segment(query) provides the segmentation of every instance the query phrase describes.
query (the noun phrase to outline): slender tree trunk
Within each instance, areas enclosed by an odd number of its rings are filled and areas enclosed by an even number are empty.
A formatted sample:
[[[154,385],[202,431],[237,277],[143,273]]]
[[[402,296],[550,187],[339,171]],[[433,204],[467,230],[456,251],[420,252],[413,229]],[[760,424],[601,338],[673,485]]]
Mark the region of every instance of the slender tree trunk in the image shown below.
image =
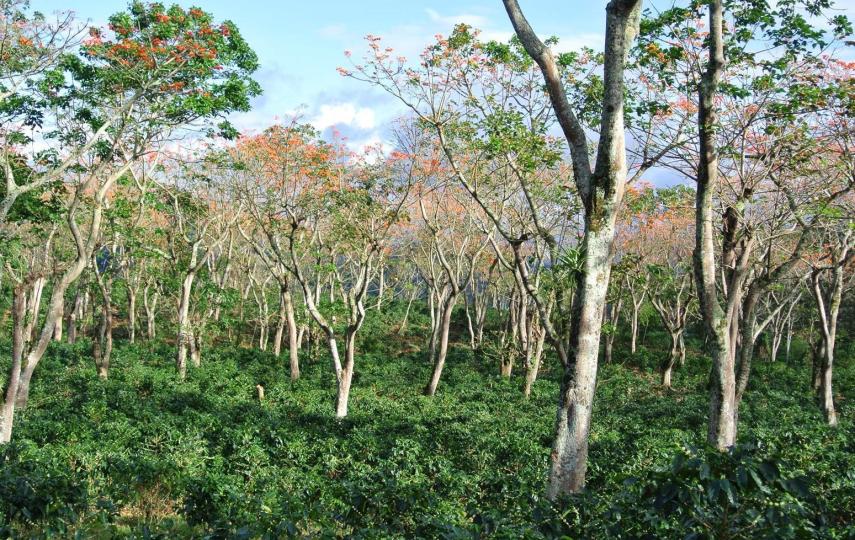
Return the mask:
[[[63,322],[64,316],[65,304],[63,303],[60,309],[57,321],[54,327],[54,334],[53,339],[57,342],[61,342],[63,338]]]
[[[825,414],[828,425],[832,426],[836,426],[838,422],[833,397],[832,383],[833,365],[833,355],[834,349],[833,344],[825,348],[825,357],[821,368],[820,383],[820,391],[819,389],[821,404],[822,408]]]
[[[279,307],[276,330],[274,337],[273,352],[274,356],[279,357],[281,354],[281,349],[284,332],[286,321],[284,298],[284,291],[280,289],[279,302]]]
[[[445,363],[448,347],[451,316],[456,299],[456,294],[450,292],[442,307],[442,311],[439,323],[438,349],[434,363],[434,368],[431,379],[425,390],[425,395],[430,396],[435,395]]]
[[[136,318],[137,290],[136,290],[128,286],[128,323],[129,343],[135,343],[136,329]]]
[[[29,296],[29,300],[27,308],[27,322],[24,333],[25,344],[30,343],[33,338],[33,332],[38,322],[43,290],[46,282],[46,278],[40,277],[35,280],[32,286],[32,291]]]
[[[815,270],[812,275],[812,291],[818,307],[821,325],[822,350],[821,363],[819,367],[819,396],[822,408],[826,416],[828,425],[836,426],[838,421],[833,399],[832,380],[835,343],[838,318],[844,284],[844,266],[849,248],[845,248],[839,258],[834,260],[836,266],[830,271],[832,275],[826,297],[821,282],[821,272]]]
[[[300,343],[297,324],[295,318],[292,296],[290,290],[286,290],[283,295],[286,323],[288,330],[289,352],[290,376],[291,380],[296,382],[300,377],[299,353]]]
[[[377,301],[375,307],[379,313],[380,312],[385,292],[385,273],[384,268],[381,267],[379,273],[379,283]]]
[[[724,66],[723,31],[723,12],[721,0],[711,0],[709,4],[710,58],[699,88],[698,124],[699,128],[700,157],[696,197],[696,242],[694,262],[701,313],[705,324],[713,366],[711,374],[708,442],[723,451],[733,446],[736,440],[736,395],[735,362],[731,349],[729,323],[719,302],[716,286],[715,239],[713,224],[713,193],[716,188],[718,177],[718,157],[715,139],[717,116],[714,100]]]
[[[311,338],[310,333],[311,335],[310,326],[307,324],[303,324],[299,326],[299,330],[297,340],[297,346],[301,351],[304,347],[304,339],[308,342]]]
[[[542,329],[538,329],[537,335],[537,339],[531,365],[527,372],[524,390],[524,395],[526,398],[530,397],[531,392],[534,382],[536,381],[541,364],[545,338],[545,333]]]
[[[77,320],[82,309],[83,297],[81,293],[81,287],[78,286],[74,301],[72,307],[69,311],[67,317],[67,326],[68,330],[67,335],[67,340],[69,344],[75,344],[77,337]]]
[[[176,366],[180,380],[186,379],[187,363],[187,357],[189,344],[189,340],[192,339],[192,331],[190,326],[189,311],[193,281],[195,278],[195,273],[188,273],[185,277],[182,283],[181,293],[178,311],[178,326]]]
[[[778,324],[773,324],[772,331],[770,349],[769,361],[773,363],[777,360],[778,352],[783,338],[783,334]]]
[[[464,291],[465,307],[465,312],[467,323],[467,329],[469,334],[470,342],[470,349],[474,351],[476,348],[476,336],[470,311],[470,303],[468,297]]]
[[[92,308],[91,295],[88,286],[84,290],[80,311],[78,316],[79,326],[78,334],[87,335],[87,321],[94,318],[94,312],[89,318],[90,308]]]
[[[201,367],[202,341],[202,325],[200,324],[191,334],[188,341],[191,361],[194,367],[197,368]]]
[[[666,388],[671,388],[671,383],[673,368],[680,362],[681,354],[681,349],[680,342],[682,334],[682,330],[670,330],[671,347],[670,354],[667,360],[662,365],[662,373],[661,371],[662,385]]]
[[[440,338],[441,329],[442,307],[445,301],[439,291],[432,290],[430,297],[431,331],[428,348],[430,361],[435,364],[438,343]]]
[[[518,269],[516,267],[514,272],[520,300],[519,305],[519,313],[518,318],[520,345],[520,356],[524,359],[526,369],[530,368],[531,355],[529,339],[529,326],[530,319],[528,315],[528,299],[522,277]],[[507,377],[511,376],[512,363],[506,375]]]
[[[482,300],[476,297],[475,302],[476,328],[476,348],[480,349],[483,342],[484,328],[486,320],[487,303],[487,299]],[[485,289],[483,296],[487,297],[487,292]]]
[[[26,294],[22,286],[16,286],[13,290],[12,320],[13,324],[12,364],[6,390],[2,416],[0,420],[0,444],[8,443],[11,439],[17,395],[21,374],[22,363],[24,351],[24,330],[26,314]]]
[[[617,301],[607,306],[605,319],[610,323],[610,331],[606,336],[605,341],[603,362],[607,364],[612,362],[613,352],[613,345],[617,335],[617,328],[619,321],[622,304],[622,298],[618,297]]]
[[[418,289],[414,289],[410,296],[404,316],[400,325],[397,331],[399,335],[403,334],[407,326],[409,316],[413,302],[418,291]]]
[[[146,313],[146,335],[149,340],[154,340],[156,336],[156,310],[159,297],[158,291],[151,295],[149,300],[148,287],[144,290],[144,306]]]
[[[113,344],[112,334],[113,324],[111,300],[110,291],[102,276],[98,276],[98,284],[102,297],[102,308],[98,335],[93,342],[93,354],[98,375],[102,379],[106,380],[108,376]],[[97,264],[94,269],[97,273]]]
[[[740,329],[739,343],[737,348],[739,363],[737,367],[736,394],[736,404],[737,410],[735,414],[738,420],[738,408],[748,385],[752,360],[755,352],[756,338],[755,334],[756,324],[756,307],[759,299],[760,291],[756,281],[750,288],[743,302]]]
[[[631,312],[631,344],[630,351],[633,355],[637,352],[638,322],[639,306],[633,300],[632,304],[633,304]]]
[[[346,337],[345,352],[345,364],[341,370],[337,375],[338,383],[338,388],[336,402],[336,418],[343,418],[347,416],[348,412],[349,396],[351,387],[354,365],[355,343],[356,332],[350,331]]]
[[[792,331],[793,319],[791,315],[787,318],[787,327],[785,339],[785,359],[789,364],[790,358],[791,347],[792,339]]]
[[[93,341],[93,356],[99,378],[106,380],[108,378],[112,339],[111,336],[111,328],[109,308],[104,307],[102,311],[100,319],[98,334]]]
[[[509,379],[512,375],[514,364],[517,353],[514,349],[508,349],[503,351],[503,355],[500,362],[500,375],[504,378]]]

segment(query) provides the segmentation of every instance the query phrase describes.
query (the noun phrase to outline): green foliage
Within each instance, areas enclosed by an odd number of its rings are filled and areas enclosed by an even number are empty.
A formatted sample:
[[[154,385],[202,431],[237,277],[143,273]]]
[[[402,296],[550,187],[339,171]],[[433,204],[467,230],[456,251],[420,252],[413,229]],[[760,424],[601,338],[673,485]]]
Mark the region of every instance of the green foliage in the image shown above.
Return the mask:
[[[638,356],[626,357],[620,334],[616,344],[616,363],[601,367],[591,437],[588,491],[555,507],[542,498],[560,370],[554,358],[547,358],[530,400],[522,398],[522,372],[508,381],[498,375],[497,359],[452,346],[438,396],[429,399],[418,392],[431,373],[422,349],[428,320],[423,306],[414,305],[406,334],[394,332],[405,306],[392,303],[369,315],[363,332],[348,419],[336,421],[331,410],[336,385],[323,346],[314,361],[304,349],[301,379],[293,384],[287,377],[287,358],[221,344],[205,351],[202,368],[189,371],[186,383],[175,380],[172,344],[156,342],[117,347],[109,381],[97,379],[87,342],[53,347],[40,366],[28,410],[19,416],[13,442],[0,454],[0,534],[11,537],[197,537],[220,538],[340,537],[361,538],[684,538],[845,537],[850,534],[855,504],[852,404],[840,399],[841,426],[830,430],[812,401],[807,367],[759,362],[740,412],[742,441],[757,441],[725,455],[703,448],[708,395],[705,382],[710,367],[691,338],[687,366],[676,371],[674,389],[664,394],[657,385],[657,360],[668,348],[665,334],[649,334]],[[845,396],[855,385],[852,363],[842,358],[835,379]],[[452,340],[465,339],[464,320],[454,320]],[[265,387],[267,399],[260,404],[254,395],[257,383]]]
[[[146,3],[134,1],[127,10],[113,15],[109,18],[110,37],[101,29],[93,27],[83,49],[85,63],[69,63],[68,67],[86,87],[84,91],[100,95],[122,92],[142,94],[142,99],[172,125],[181,125],[201,117],[213,117],[232,110],[249,110],[249,99],[260,93],[260,86],[248,76],[258,68],[257,57],[231,21],[216,24],[212,15],[198,8],[184,9],[177,5],[167,8],[161,3]],[[226,122],[219,125],[222,135],[234,134],[234,129]]]

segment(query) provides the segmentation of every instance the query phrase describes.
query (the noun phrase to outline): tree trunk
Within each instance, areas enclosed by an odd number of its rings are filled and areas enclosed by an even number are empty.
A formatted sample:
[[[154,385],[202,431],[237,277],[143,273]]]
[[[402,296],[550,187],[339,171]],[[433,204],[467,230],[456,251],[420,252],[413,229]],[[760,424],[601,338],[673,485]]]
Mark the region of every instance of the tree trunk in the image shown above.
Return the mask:
[[[284,290],[280,289],[279,302],[279,307],[276,330],[274,337],[273,352],[274,356],[279,357],[281,354],[281,349],[286,319],[284,300]]]
[[[734,414],[738,417],[738,409],[749,382],[751,365],[755,352],[755,347],[758,336],[755,335],[757,314],[756,309],[762,288],[756,280],[749,288],[744,300],[741,311],[740,333],[737,350],[739,363],[737,367],[736,399],[737,412]]]
[[[730,340],[729,323],[719,302],[716,286],[715,237],[713,226],[713,195],[718,179],[718,153],[715,140],[717,117],[714,100],[724,65],[722,0],[711,0],[709,4],[710,58],[699,88],[698,118],[700,151],[696,197],[696,245],[694,255],[694,262],[699,302],[708,338],[713,367],[711,373],[708,442],[722,451],[732,447],[736,440],[736,396],[735,363]]]
[[[292,297],[289,289],[284,292],[284,298],[286,322],[288,330],[289,350],[290,376],[292,381],[298,380],[300,376],[299,355],[299,349],[300,345],[299,332],[295,318]]]
[[[484,328],[486,320],[487,304],[487,299],[481,300],[476,296],[475,303],[476,327],[476,348],[480,349],[483,342]],[[487,291],[482,292],[484,296],[487,296]]]
[[[431,334],[430,332],[428,351],[430,361],[435,364],[438,343],[440,338],[441,329],[442,325],[441,321],[442,317],[442,307],[444,304],[441,294],[435,290],[431,290],[429,307],[431,318]]]
[[[200,327],[194,330],[191,334],[189,339],[190,357],[194,368],[198,368],[201,367],[202,339],[202,329],[200,324]]]
[[[611,269],[611,248],[615,218],[613,214],[608,221],[602,224],[602,228],[590,227],[585,239],[585,252],[583,272],[578,279],[577,295],[574,300],[571,342],[572,360],[566,364],[562,379],[555,427],[556,435],[552,449],[547,497],[554,501],[559,495],[580,492],[584,485],[587,466],[588,438],[596,380],[602,317]]]
[[[681,354],[681,349],[680,342],[682,334],[682,330],[676,331],[670,331],[671,349],[669,357],[662,365],[662,370],[661,374],[662,382],[662,386],[671,389],[671,384],[672,374],[674,366],[680,362]]]
[[[467,323],[467,328],[469,336],[470,345],[470,349],[474,351],[476,348],[476,336],[470,311],[470,303],[467,295],[464,291],[465,307],[465,312]]]
[[[826,416],[826,419],[829,426],[836,426],[838,422],[833,399],[832,381],[833,365],[833,355],[834,349],[833,344],[825,347],[825,354],[821,368],[819,393],[822,408]]]
[[[819,398],[829,426],[836,426],[838,421],[833,399],[832,380],[834,353],[839,312],[844,284],[844,265],[847,260],[848,247],[843,249],[842,254],[834,260],[835,266],[831,269],[832,277],[827,291],[823,291],[821,281],[821,272],[815,270],[812,274],[812,292],[817,303],[821,324],[822,352],[821,363],[819,367]]]
[[[337,376],[338,385],[336,403],[336,418],[343,418],[347,416],[348,412],[348,406],[354,366],[355,342],[355,332],[349,332],[346,338],[345,351],[346,357],[344,367]]]
[[[46,282],[46,278],[40,277],[33,282],[32,291],[29,296],[27,308],[27,321],[24,333],[25,346],[32,341],[34,330],[38,322],[43,290]]]
[[[537,378],[542,359],[545,337],[545,331],[539,329],[538,335],[531,365],[526,374],[526,378],[524,390],[524,395],[526,398],[530,397],[532,387]]]
[[[520,345],[520,356],[524,359],[526,369],[530,368],[531,356],[529,337],[529,327],[530,319],[528,315],[528,299],[519,269],[515,268],[514,273],[520,299],[518,320]],[[512,363],[506,375],[507,377],[511,376]]]
[[[375,307],[379,313],[380,312],[385,292],[385,270],[381,267],[379,274],[379,283],[377,301]]]
[[[136,313],[137,293],[138,289],[136,290],[128,286],[128,325],[129,343],[135,343],[136,327]]]
[[[632,354],[636,354],[637,350],[638,324],[639,307],[633,300],[633,307],[631,313],[631,345],[630,350]]]
[[[192,335],[189,318],[189,314],[190,298],[195,274],[189,273],[185,277],[182,283],[181,293],[178,311],[178,322],[177,351],[176,366],[180,380],[186,379],[188,346]]]
[[[583,263],[577,279],[577,292],[573,304],[569,354],[561,353],[564,368],[557,410],[554,441],[551,456],[547,497],[554,501],[559,495],[579,492],[584,486],[587,465],[588,439],[596,379],[603,311],[611,270],[611,255],[616,219],[625,186],[627,170],[626,165],[624,114],[624,68],[628,52],[637,34],[641,12],[641,0],[610,1],[607,7],[606,35],[603,74],[603,102],[596,163],[594,169],[590,167],[588,142],[584,129],[571,109],[558,67],[551,53],[538,38],[524,17],[515,0],[504,0],[505,7],[523,46],[541,68],[552,105],[570,147],[574,166],[574,178],[585,207],[585,233],[582,241]]]
[[[397,331],[399,335],[403,334],[407,326],[409,316],[413,302],[418,291],[418,289],[414,289],[410,296],[404,316]]]
[[[299,328],[297,339],[297,346],[301,351],[304,347],[303,342],[304,344],[304,339],[309,340],[310,338],[310,328],[308,324],[301,324]]]
[[[93,343],[93,355],[97,371],[99,378],[106,380],[108,377],[112,348],[112,316],[109,304],[105,303],[102,311],[98,334]]]
[[[447,355],[451,317],[456,299],[456,295],[452,292],[443,304],[441,316],[439,323],[438,349],[434,363],[434,368],[431,379],[425,390],[425,395],[430,396],[435,395],[436,391],[444,366]]]
[[[605,339],[604,354],[603,362],[607,364],[612,362],[613,352],[613,345],[616,338],[620,314],[622,306],[622,298],[619,296],[616,302],[608,305],[605,311],[608,315],[604,318],[610,325],[610,331]]]
[[[61,342],[63,337],[63,323],[65,306],[64,301],[61,306],[57,321],[54,327],[54,332],[53,339],[57,342]]]
[[[69,311],[67,317],[67,326],[68,330],[67,335],[67,340],[69,344],[75,344],[77,337],[77,320],[82,309],[83,298],[80,285],[78,287],[72,307]]]
[[[24,330],[26,314],[25,308],[26,304],[24,288],[16,286],[13,291],[13,300],[12,311],[13,329],[12,364],[5,394],[5,398],[2,415],[0,419],[0,444],[8,443],[11,439],[17,395],[19,386],[24,348]]]
[[[99,270],[97,260],[93,257],[92,263],[98,289],[101,294],[102,305],[99,329],[98,334],[93,341],[93,354],[99,378],[106,380],[108,376],[112,350],[112,332],[113,326],[111,292],[111,284],[112,278]]]
[[[785,341],[785,359],[788,363],[790,361],[790,357],[792,338],[792,331],[793,319],[791,315],[787,318],[787,327]]]
[[[145,311],[146,311],[146,334],[148,339],[151,340],[155,339],[156,335],[156,308],[159,296],[159,293],[156,291],[149,297],[149,285],[147,284],[144,290],[143,298]]]

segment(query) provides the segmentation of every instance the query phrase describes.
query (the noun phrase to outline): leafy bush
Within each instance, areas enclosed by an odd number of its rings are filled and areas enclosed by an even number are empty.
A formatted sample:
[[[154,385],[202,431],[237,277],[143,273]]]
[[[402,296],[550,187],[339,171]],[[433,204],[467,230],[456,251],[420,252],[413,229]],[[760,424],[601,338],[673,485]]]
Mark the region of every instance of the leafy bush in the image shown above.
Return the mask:
[[[740,441],[757,441],[724,455],[703,447],[706,424],[708,363],[691,340],[686,366],[675,371],[673,390],[661,389],[653,362],[642,366],[632,357],[601,367],[591,437],[587,491],[553,507],[543,496],[560,368],[548,357],[529,400],[522,397],[522,369],[510,381],[499,376],[498,361],[489,354],[473,355],[465,346],[465,328],[457,328],[438,395],[428,399],[419,392],[432,371],[424,356],[426,315],[414,308],[408,331],[397,334],[400,306],[390,305],[366,322],[365,338],[358,346],[350,417],[338,422],[333,415],[335,382],[322,348],[316,361],[304,354],[301,380],[290,382],[286,358],[221,344],[206,351],[201,369],[191,369],[183,384],[175,377],[172,345],[162,342],[117,345],[109,381],[97,379],[87,343],[52,346],[35,377],[30,407],[18,416],[13,443],[2,449],[0,476],[0,534],[10,537],[178,537],[525,538],[758,538],[847,537],[855,533],[855,462],[852,400],[845,399],[855,385],[853,364],[842,358],[836,372],[841,425],[829,430],[813,401],[808,367],[795,364],[757,362],[740,414]],[[669,344],[650,333],[642,350],[655,359]],[[265,386],[267,399],[258,403],[254,390],[257,383]]]

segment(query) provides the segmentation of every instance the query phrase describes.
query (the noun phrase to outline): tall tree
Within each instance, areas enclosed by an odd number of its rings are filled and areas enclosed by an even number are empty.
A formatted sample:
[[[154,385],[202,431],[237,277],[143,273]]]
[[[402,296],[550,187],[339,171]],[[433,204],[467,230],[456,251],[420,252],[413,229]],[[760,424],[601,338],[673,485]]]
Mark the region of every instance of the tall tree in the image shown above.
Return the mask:
[[[556,422],[556,434],[551,456],[548,495],[552,499],[562,494],[580,491],[584,485],[588,451],[588,441],[595,388],[602,316],[609,282],[615,223],[627,176],[626,149],[624,130],[624,73],[627,56],[637,34],[642,4],[641,0],[612,0],[607,4],[605,54],[603,70],[603,92],[599,139],[595,163],[591,166],[585,129],[568,101],[559,66],[550,50],[537,36],[526,19],[516,0],[504,0],[504,4],[517,35],[526,50],[541,69],[553,108],[569,145],[573,163],[573,173],[577,191],[583,202],[585,218],[582,245],[583,266],[577,277],[577,289],[571,325],[570,353],[562,380]]]

